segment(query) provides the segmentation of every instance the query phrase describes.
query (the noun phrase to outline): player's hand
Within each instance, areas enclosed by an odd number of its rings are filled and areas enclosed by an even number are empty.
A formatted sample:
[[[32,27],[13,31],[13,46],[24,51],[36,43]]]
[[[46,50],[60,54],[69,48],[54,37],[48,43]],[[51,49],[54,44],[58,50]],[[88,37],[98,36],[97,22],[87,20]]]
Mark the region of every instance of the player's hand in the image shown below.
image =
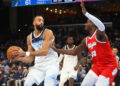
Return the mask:
[[[22,59],[22,57],[16,57],[10,62],[13,63],[23,60]]]
[[[55,43],[52,43],[51,47],[55,52],[56,50]]]
[[[83,15],[84,13],[85,15],[87,11],[85,7],[84,2],[85,1],[81,0],[81,6]]]
[[[22,57],[26,56],[26,52],[24,50],[20,49],[18,52],[18,56],[21,57]]]
[[[18,49],[14,49],[12,52],[13,57],[14,56],[18,56],[18,52],[19,50]]]
[[[11,53],[15,56],[24,57],[26,55],[25,51],[24,51],[21,49],[17,50],[15,50]]]

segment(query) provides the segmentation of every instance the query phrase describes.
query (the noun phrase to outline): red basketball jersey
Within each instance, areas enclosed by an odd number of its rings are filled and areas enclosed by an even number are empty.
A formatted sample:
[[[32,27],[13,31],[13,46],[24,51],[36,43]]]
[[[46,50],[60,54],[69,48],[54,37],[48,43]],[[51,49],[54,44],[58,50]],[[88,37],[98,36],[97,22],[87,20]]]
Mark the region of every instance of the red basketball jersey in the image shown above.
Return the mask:
[[[91,37],[87,36],[89,37],[86,37],[86,44],[90,53],[92,57],[92,61],[94,65],[97,64],[95,65],[104,66],[112,66],[117,65],[116,59],[112,52],[112,49],[110,45],[109,41],[105,42],[100,42],[98,39],[97,41],[96,34],[97,31],[95,31],[93,35]]]

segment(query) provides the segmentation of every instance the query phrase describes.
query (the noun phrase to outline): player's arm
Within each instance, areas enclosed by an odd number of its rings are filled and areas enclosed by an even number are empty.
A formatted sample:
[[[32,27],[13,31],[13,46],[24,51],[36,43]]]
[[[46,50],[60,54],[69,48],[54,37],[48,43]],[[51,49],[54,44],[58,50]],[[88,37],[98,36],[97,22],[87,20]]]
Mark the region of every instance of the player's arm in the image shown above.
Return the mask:
[[[79,66],[81,63],[82,53],[79,53],[77,56],[78,60],[77,64],[74,69],[77,70],[78,70]]]
[[[28,56],[30,57],[16,57],[13,62],[16,61],[20,61],[26,63],[32,63],[34,59],[34,57],[32,56]],[[31,45],[30,40],[30,34],[27,38],[27,43],[28,51],[30,52],[34,51],[34,50]]]
[[[120,60],[118,64],[119,64],[118,66],[119,71],[120,70]]]
[[[42,48],[40,50],[34,51],[26,51],[28,52],[23,51],[23,50],[18,52],[18,55],[21,56],[46,56],[48,54],[49,50],[50,47],[54,39],[53,32],[50,30],[46,30],[44,33],[44,41],[42,45]]]
[[[73,50],[69,50],[59,49],[57,49],[53,44],[52,47],[54,50],[55,51],[59,53],[72,55],[76,55],[80,53],[84,50],[85,50],[86,46],[85,40],[87,39],[84,38],[79,46]]]
[[[42,49],[32,52],[30,52],[30,56],[46,56],[48,53],[51,45],[54,39],[54,36],[52,31],[50,30],[46,30],[45,34],[44,32],[45,36],[44,34],[44,39],[45,39],[42,45]]]
[[[81,0],[81,4],[82,12],[90,21],[94,23],[97,28],[98,28],[97,32],[96,36],[97,34],[97,38],[99,41],[106,42],[107,40],[107,38],[105,32],[105,27],[103,23],[97,18],[89,13],[87,11],[84,4],[83,0]]]

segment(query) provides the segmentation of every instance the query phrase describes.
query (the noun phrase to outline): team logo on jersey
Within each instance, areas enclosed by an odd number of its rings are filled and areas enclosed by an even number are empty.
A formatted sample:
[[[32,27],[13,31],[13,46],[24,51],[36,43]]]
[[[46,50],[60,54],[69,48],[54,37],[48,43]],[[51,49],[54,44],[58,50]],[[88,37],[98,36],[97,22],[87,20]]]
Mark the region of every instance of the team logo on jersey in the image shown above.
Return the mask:
[[[94,49],[93,48],[95,45],[96,47],[96,42],[95,42],[88,44],[88,48]]]

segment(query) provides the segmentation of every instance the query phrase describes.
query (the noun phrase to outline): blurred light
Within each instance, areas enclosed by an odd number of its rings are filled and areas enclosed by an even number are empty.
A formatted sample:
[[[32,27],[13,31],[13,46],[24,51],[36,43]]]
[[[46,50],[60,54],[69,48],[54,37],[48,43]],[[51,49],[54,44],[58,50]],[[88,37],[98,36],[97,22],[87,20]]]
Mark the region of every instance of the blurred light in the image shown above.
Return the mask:
[[[61,10],[59,13],[60,14],[62,14]]]
[[[19,32],[22,30],[18,29]]]
[[[57,10],[55,10],[55,13],[57,13]]]
[[[62,10],[58,10],[61,12],[62,12]]]
[[[26,27],[29,25],[25,24],[25,28]]]
[[[50,9],[47,7],[46,10],[47,11]]]
[[[52,8],[50,11],[51,12],[53,12]]]
[[[66,13],[66,11],[63,12]]]
[[[57,11],[57,9],[54,10]]]

